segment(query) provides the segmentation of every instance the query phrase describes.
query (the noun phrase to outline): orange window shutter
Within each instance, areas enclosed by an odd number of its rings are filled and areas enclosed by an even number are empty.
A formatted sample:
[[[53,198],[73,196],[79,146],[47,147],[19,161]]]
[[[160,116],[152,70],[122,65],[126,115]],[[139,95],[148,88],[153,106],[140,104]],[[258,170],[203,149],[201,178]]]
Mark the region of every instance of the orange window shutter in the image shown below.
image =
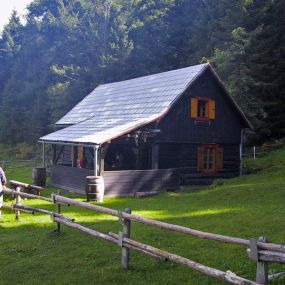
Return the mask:
[[[83,146],[78,146],[78,159],[81,160],[83,159]]]
[[[219,146],[216,150],[216,168],[218,171],[223,170],[223,159],[224,161],[223,154],[223,148]]]
[[[209,100],[208,103],[208,109],[209,119],[215,119],[216,117],[216,102],[213,100]]]
[[[197,118],[198,116],[198,99],[194,98],[192,98],[191,101],[191,118]]]
[[[204,154],[205,150],[204,146],[200,146],[198,147],[197,158],[197,170],[199,171],[203,171],[204,167]]]

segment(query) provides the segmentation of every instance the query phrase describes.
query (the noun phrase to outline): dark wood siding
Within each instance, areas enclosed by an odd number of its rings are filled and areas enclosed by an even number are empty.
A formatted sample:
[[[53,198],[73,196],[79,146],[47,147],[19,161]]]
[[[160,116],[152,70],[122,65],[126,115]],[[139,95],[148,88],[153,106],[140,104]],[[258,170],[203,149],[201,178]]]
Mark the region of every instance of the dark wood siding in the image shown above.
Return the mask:
[[[155,170],[134,170],[116,171],[104,172],[103,174],[105,185],[105,197],[124,196],[131,196],[138,192],[161,191],[171,188],[176,188],[179,184],[179,171],[176,169],[159,169]],[[51,182],[54,186],[77,193],[85,194],[85,188],[86,176],[94,175],[92,171],[85,169],[74,168],[65,166],[54,166],[51,170]]]
[[[62,156],[62,164],[67,166],[71,166],[72,165],[71,156],[71,147],[70,145],[66,145],[64,148],[64,150]],[[92,155],[93,151],[93,149],[92,148],[84,147],[84,157],[86,161],[86,164],[88,168],[91,168],[91,164],[93,169],[93,163],[94,159]],[[77,151],[77,149],[75,146],[75,151]]]
[[[181,173],[196,175],[201,176],[197,170],[197,160],[198,148],[201,144],[194,144],[166,143],[160,143],[159,148],[159,167],[163,169],[164,168],[181,168]],[[239,175],[240,156],[239,155],[239,144],[219,144],[223,150],[223,170],[220,171],[214,176],[219,177],[231,177]]]
[[[201,77],[196,80],[170,110],[164,118],[158,123],[158,127],[162,132],[156,137],[156,141],[167,142],[181,142],[202,143],[206,144],[210,143],[225,144],[239,144],[241,135],[242,123],[239,115],[228,97],[211,72],[207,71]],[[191,103],[191,99],[196,97],[205,97],[215,101],[216,103],[216,116],[215,120],[199,122],[191,117],[190,107]]]

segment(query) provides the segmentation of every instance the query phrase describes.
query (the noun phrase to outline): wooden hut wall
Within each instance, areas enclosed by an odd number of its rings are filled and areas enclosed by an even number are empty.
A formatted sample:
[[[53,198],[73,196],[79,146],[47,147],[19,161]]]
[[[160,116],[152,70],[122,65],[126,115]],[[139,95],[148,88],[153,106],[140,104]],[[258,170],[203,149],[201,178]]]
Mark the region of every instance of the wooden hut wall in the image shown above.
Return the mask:
[[[156,138],[157,141],[164,142],[178,142],[182,143],[186,142],[204,144],[210,143],[239,144],[240,142],[241,130],[243,126],[241,119],[228,96],[217,81],[213,74],[209,71],[207,71],[201,77],[196,80],[170,110],[166,116],[161,120],[158,126],[161,132]],[[197,97],[208,98],[216,102],[216,115],[214,120],[207,120],[201,121],[191,118],[191,98],[195,98]]]
[[[62,155],[62,164],[67,166],[71,166],[72,164],[71,156],[72,150],[71,151],[72,146],[69,145],[65,145]],[[93,166],[91,167],[92,164],[94,159],[92,155],[93,150],[92,148],[84,147],[84,157],[86,161],[87,165],[87,168],[93,168]],[[78,147],[74,146],[75,160],[77,156],[77,148]],[[76,161],[75,164],[74,166],[76,166]]]
[[[197,162],[198,150],[199,144],[189,144],[185,143],[183,144],[177,143],[161,143],[159,146],[159,168],[163,169],[174,168],[181,168],[181,174],[192,174],[199,175],[199,172],[197,170]],[[240,158],[239,155],[239,145],[229,144],[220,144],[223,149],[223,170],[219,171],[215,176],[220,177],[230,177],[237,176],[239,173]]]
[[[175,169],[162,169],[158,170],[134,170],[112,171],[104,172],[103,174],[105,185],[105,197],[122,196],[132,196],[137,192],[162,191],[168,189],[175,189],[179,184],[179,172]],[[51,173],[51,183],[55,186],[70,191],[82,194],[85,194],[86,177],[94,174],[93,170],[75,168],[64,166],[57,166],[52,166]]]

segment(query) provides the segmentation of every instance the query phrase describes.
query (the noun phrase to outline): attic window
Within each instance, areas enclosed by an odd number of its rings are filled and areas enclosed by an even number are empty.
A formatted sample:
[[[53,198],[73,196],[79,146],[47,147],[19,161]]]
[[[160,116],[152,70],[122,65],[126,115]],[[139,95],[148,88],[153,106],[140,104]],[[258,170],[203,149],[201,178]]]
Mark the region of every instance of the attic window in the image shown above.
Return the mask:
[[[192,98],[191,101],[191,118],[195,118],[197,120],[214,120],[215,118],[215,105],[216,105],[214,100],[210,100],[209,98],[202,98],[198,97],[196,98]]]

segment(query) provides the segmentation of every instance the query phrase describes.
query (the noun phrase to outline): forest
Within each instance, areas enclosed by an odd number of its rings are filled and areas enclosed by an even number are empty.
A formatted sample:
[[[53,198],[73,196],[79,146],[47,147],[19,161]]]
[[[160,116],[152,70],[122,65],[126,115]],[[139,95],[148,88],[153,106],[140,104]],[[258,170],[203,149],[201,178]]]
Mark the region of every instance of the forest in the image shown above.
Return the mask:
[[[99,84],[128,79],[206,62],[210,62],[223,80],[229,92],[235,99],[255,127],[255,131],[249,134],[249,141],[256,144],[283,139],[285,135],[285,0],[280,0],[51,0],[35,0],[27,8],[27,14],[24,24],[14,10],[11,16],[9,22],[4,28],[0,38],[0,143],[35,142],[39,137],[53,130],[53,124]]]

